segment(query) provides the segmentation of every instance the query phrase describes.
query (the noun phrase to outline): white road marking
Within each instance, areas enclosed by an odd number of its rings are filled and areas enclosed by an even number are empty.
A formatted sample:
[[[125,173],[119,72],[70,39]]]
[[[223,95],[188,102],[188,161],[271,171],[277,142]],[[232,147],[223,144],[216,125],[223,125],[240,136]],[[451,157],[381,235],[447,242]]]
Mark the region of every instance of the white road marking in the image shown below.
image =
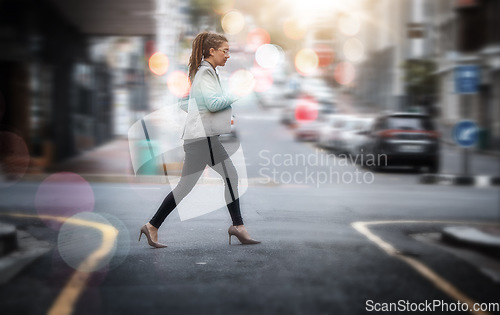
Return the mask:
[[[472,314],[485,315],[491,313],[480,311],[474,311],[473,306],[476,302],[470,298],[449,282],[421,262],[414,258],[409,256],[407,256],[397,250],[390,244],[371,232],[368,228],[369,225],[400,224],[459,224],[480,225],[497,226],[499,225],[494,223],[472,222],[450,221],[372,221],[370,222],[355,222],[351,224],[357,231],[367,237],[371,241],[384,250],[388,255],[399,259],[407,263],[419,273],[433,283],[438,288],[452,298],[467,304]]]

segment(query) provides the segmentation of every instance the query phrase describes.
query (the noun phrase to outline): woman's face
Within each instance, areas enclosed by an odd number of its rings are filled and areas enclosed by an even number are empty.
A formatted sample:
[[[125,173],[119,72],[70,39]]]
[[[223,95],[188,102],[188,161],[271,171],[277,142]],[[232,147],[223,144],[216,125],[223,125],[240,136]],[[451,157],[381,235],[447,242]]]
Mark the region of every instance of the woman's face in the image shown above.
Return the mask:
[[[229,46],[228,42],[223,42],[221,46],[217,49],[214,49],[214,55],[213,53],[215,66],[224,66],[228,59],[230,58],[229,53]]]

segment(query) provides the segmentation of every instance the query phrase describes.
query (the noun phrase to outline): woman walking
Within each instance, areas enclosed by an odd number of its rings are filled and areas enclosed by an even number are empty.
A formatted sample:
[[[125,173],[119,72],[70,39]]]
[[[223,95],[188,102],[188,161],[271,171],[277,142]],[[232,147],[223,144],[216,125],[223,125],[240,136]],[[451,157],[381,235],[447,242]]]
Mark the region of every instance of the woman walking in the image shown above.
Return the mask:
[[[158,229],[166,218],[193,188],[207,165],[211,167],[223,177],[225,185],[224,195],[233,224],[228,228],[229,240],[231,245],[231,236],[235,235],[242,244],[257,244],[261,242],[252,239],[244,226],[240,210],[238,190],[238,177],[237,172],[228,154],[219,140],[219,134],[230,133],[231,123],[231,105],[236,99],[223,92],[217,72],[216,67],[225,65],[229,57],[229,45],[227,40],[223,35],[207,32],[203,32],[196,36],[192,44],[192,52],[189,62],[189,76],[192,84],[188,108],[180,106],[188,113],[183,133],[185,158],[180,181],[176,187],[167,196],[151,220],[140,229],[140,238],[144,233],[147,238],[149,245],[156,248],[162,248],[167,246],[158,242]]]

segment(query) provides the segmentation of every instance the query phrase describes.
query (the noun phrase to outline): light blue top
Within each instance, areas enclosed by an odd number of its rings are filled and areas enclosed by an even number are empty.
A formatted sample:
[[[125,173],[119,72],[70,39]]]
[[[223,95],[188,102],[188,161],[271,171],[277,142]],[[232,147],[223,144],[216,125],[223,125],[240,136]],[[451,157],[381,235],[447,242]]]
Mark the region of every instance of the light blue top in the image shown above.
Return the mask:
[[[180,103],[181,108],[188,113],[183,135],[183,139],[189,139],[213,136],[230,132],[231,122],[231,105],[238,99],[225,93],[222,89],[218,75],[216,71],[208,61],[203,60],[200,65],[192,83],[189,101]]]

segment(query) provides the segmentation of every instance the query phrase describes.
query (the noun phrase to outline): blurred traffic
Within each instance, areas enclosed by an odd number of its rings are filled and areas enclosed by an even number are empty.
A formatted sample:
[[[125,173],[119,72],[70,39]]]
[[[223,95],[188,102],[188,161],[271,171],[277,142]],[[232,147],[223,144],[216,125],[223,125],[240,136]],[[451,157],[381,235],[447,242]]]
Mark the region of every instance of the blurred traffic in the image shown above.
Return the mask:
[[[18,1],[8,0],[1,3],[0,41],[3,48],[0,57],[0,109],[2,148],[1,156],[2,178],[17,179],[28,173],[46,173],[68,160],[116,139],[142,139],[140,121],[145,117],[156,117],[152,123],[159,138],[145,141],[171,141],[172,152],[158,152],[170,160],[182,160],[177,151],[178,141],[172,140],[185,121],[185,116],[177,109],[178,99],[189,96],[190,82],[186,72],[192,39],[200,31],[207,30],[225,34],[229,40],[230,49],[226,66],[218,68],[223,86],[241,99],[233,107],[232,133],[223,137],[228,143],[239,139],[239,123],[253,106],[265,111],[279,111],[279,121],[288,126],[296,141],[309,142],[332,152],[360,156],[385,154],[387,166],[404,165],[434,173],[440,172],[440,142],[451,139],[452,128],[461,120],[473,120],[478,127],[473,150],[497,152],[500,148],[500,91],[498,35],[487,30],[498,29],[498,3],[490,0],[396,1],[276,1],[263,0],[257,5],[231,0],[209,1],[149,2],[140,10],[132,6],[111,2],[99,10],[101,23],[96,23],[96,8],[77,9],[86,6],[85,2],[39,1],[26,11]],[[482,17],[482,25],[473,22],[476,17]],[[131,155],[148,157],[148,152]],[[42,27],[48,23],[56,26],[50,28]]]

